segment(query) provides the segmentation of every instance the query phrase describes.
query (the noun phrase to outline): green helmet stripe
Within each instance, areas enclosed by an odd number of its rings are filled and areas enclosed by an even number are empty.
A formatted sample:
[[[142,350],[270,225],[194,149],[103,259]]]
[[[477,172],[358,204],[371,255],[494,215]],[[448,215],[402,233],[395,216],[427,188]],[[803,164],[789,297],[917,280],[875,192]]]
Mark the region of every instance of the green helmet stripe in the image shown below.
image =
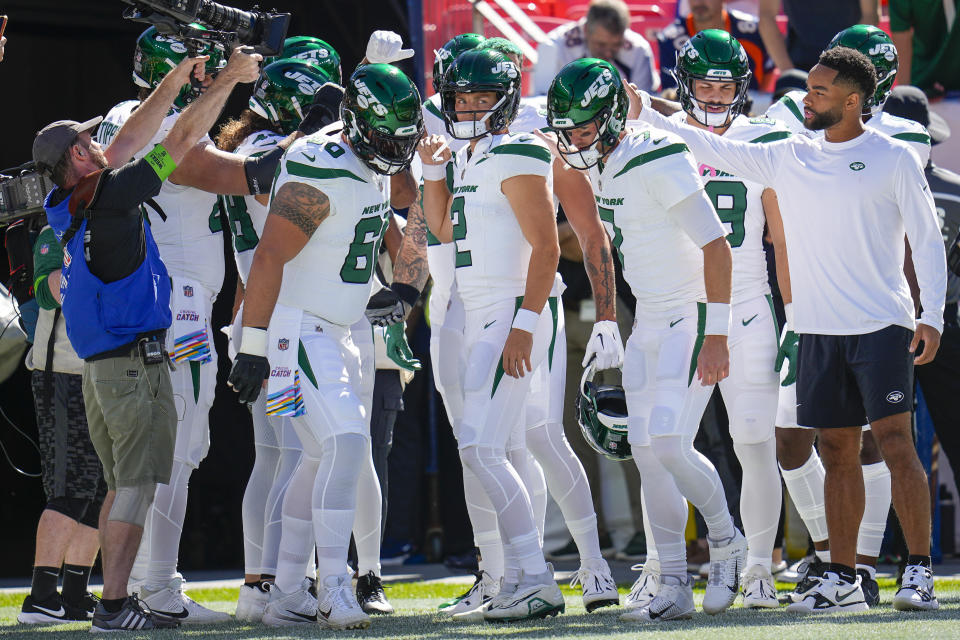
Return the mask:
[[[287,161],[286,166],[288,174],[299,177],[322,180],[339,178],[343,177],[352,179],[361,182],[367,182],[350,171],[345,169],[337,169],[319,168],[291,161]]]
[[[615,178],[639,166],[670,155],[679,154],[689,152],[687,145],[683,143],[673,143],[662,148],[643,153],[631,159],[625,165],[614,177]]]
[[[752,143],[766,143],[786,139],[792,134],[788,131],[774,131],[760,136],[750,141]]]

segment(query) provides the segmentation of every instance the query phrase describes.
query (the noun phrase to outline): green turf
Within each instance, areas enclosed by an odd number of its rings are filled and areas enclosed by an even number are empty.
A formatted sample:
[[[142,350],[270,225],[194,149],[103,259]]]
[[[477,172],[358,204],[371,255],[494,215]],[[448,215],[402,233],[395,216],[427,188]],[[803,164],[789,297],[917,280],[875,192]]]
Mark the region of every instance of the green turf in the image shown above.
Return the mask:
[[[337,632],[301,627],[276,630],[257,625],[235,623],[158,632],[120,634],[122,638],[156,638],[161,640],[183,637],[224,639],[273,639],[315,637],[352,637],[443,640],[448,638],[485,639],[501,636],[509,640],[532,638],[569,638],[573,640],[626,640],[648,633],[656,633],[655,639],[706,638],[713,640],[829,640],[835,638],[880,638],[884,640],[936,638],[960,638],[960,581],[937,580],[937,590],[942,609],[936,612],[920,613],[898,613],[888,605],[896,589],[892,580],[880,580],[882,605],[865,613],[812,616],[797,616],[783,611],[746,611],[736,605],[725,614],[714,617],[698,612],[692,620],[650,625],[621,623],[618,618],[618,609],[605,609],[587,615],[574,591],[563,585],[568,604],[566,613],[555,618],[507,625],[457,624],[435,614],[436,604],[463,592],[465,585],[449,583],[400,583],[387,585],[387,595],[398,610],[395,616],[375,618],[370,629],[365,631]],[[89,638],[89,624],[26,627],[15,623],[24,593],[0,593],[0,639],[65,640],[69,638]],[[189,595],[209,608],[233,613],[236,602],[238,588],[188,589]],[[698,603],[703,592],[701,587],[694,592]],[[781,584],[780,589],[790,589],[791,585]],[[626,592],[628,585],[621,585],[621,592]]]

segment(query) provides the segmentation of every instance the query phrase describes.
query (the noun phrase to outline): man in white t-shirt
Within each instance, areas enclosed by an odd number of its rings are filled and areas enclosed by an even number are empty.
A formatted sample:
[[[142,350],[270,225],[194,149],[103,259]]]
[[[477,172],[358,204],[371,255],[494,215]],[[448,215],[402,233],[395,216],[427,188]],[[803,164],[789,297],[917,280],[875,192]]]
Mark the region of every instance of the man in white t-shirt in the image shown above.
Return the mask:
[[[869,420],[893,479],[893,499],[911,552],[902,584],[893,601],[895,609],[936,610],[929,554],[930,511],[925,477],[909,434],[913,365],[932,361],[939,345],[946,283],[946,260],[932,196],[916,154],[904,143],[864,127],[860,116],[864,102],[876,89],[876,74],[868,57],[852,49],[838,47],[824,52],[810,73],[804,107],[806,128],[826,130],[822,141],[796,136],[763,146],[737,142],[676,124],[644,107],[641,118],[670,131],[684,130],[685,139],[701,162],[719,162],[737,174],[777,189],[787,248],[794,305],[787,313],[787,323],[800,336],[797,388],[798,424],[817,428],[826,472],[826,509],[832,563],[807,597],[789,606],[788,611],[813,612],[867,609],[855,570],[856,536],[864,505],[863,475],[859,468],[860,426]],[[923,309],[918,323],[903,268],[905,232],[910,243]],[[914,356],[922,341],[923,352]]]

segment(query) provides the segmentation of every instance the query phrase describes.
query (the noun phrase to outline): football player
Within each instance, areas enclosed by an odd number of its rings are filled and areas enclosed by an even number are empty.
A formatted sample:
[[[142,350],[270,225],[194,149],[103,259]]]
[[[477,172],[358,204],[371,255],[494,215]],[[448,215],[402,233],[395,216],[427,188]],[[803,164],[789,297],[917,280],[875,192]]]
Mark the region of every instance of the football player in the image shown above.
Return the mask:
[[[528,494],[507,453],[508,442],[523,430],[522,410],[530,387],[531,373],[547,356],[557,325],[554,285],[559,248],[553,211],[551,155],[545,145],[530,134],[511,134],[508,129],[520,105],[520,71],[512,60],[498,51],[473,49],[460,54],[445,72],[440,89],[442,111],[450,136],[470,142],[453,156],[442,136],[430,136],[419,146],[424,175],[424,212],[431,232],[442,242],[455,243],[455,283],[464,307],[463,413],[456,433],[463,463],[477,478],[495,510],[505,556],[505,573],[498,595],[485,606],[482,616],[489,620],[515,620],[553,615],[564,610],[564,600],[545,561]]]
[[[269,214],[253,260],[242,317],[243,335],[230,380],[243,403],[255,400],[266,377],[268,398],[302,403],[302,414],[291,418],[303,446],[303,459],[292,480],[284,506],[278,575],[262,620],[275,625],[301,624],[316,621],[331,628],[366,628],[370,623],[351,589],[350,577],[344,570],[363,463],[371,457],[367,411],[362,397],[372,390],[373,358],[364,358],[356,340],[370,340],[370,330],[356,332],[351,326],[362,320],[371,289],[375,258],[390,215],[390,177],[408,167],[422,132],[421,102],[415,86],[402,72],[388,64],[372,64],[359,67],[348,80],[341,110],[344,129],[337,137],[317,133],[297,142],[285,153],[271,196]],[[302,583],[302,577],[315,540],[317,553],[318,601]],[[312,494],[312,508],[304,510],[300,503],[288,505],[293,494]],[[272,315],[277,304],[287,308],[282,319]]]
[[[177,572],[178,551],[186,509],[189,477],[206,455],[209,448],[209,411],[213,402],[216,382],[216,355],[210,328],[211,308],[224,280],[224,264],[216,193],[245,195],[267,191],[280,152],[250,160],[216,150],[207,136],[181,162],[146,211],[161,256],[171,276],[173,325],[167,333],[167,351],[179,366],[171,376],[178,407],[178,423],[171,483],[158,485],[154,501],[150,508],[138,559],[130,576],[134,588],[153,611],[180,618],[184,624],[222,622],[229,617],[201,606],[183,594],[183,579]],[[177,62],[187,55],[187,47],[181,42],[150,27],[137,39],[133,77],[144,99]],[[140,101],[131,99],[112,108],[97,131],[96,140],[106,148]],[[136,153],[138,158],[165,136],[179,117],[182,108],[196,97],[197,91],[187,84],[152,142]],[[222,51],[209,46],[204,53],[210,56],[204,85],[208,85],[223,63]]]
[[[687,520],[686,498],[699,509],[709,528],[711,567],[703,609],[716,614],[733,604],[746,554],[746,540],[733,524],[717,470],[692,445],[713,386],[729,374],[728,336],[730,329],[731,255],[725,231],[703,187],[692,156],[679,137],[654,129],[628,131],[624,128],[629,100],[618,71],[608,63],[597,59],[581,59],[565,66],[551,84],[547,101],[548,122],[559,135],[558,151],[572,167],[589,172],[601,216],[638,303],[633,332],[626,346],[623,379],[629,413],[629,442],[644,486],[644,516],[648,518],[661,567],[658,594],[647,605],[624,613],[622,619],[655,621],[689,617],[693,612],[692,583],[687,574],[683,531]]]

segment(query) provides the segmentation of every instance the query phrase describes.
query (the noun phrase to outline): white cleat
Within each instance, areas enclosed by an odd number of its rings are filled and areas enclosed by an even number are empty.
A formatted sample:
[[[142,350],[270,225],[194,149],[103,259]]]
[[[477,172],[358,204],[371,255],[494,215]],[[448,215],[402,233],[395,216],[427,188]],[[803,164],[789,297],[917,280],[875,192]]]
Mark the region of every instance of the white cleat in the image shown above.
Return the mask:
[[[451,618],[459,622],[479,622],[484,620],[484,613],[489,607],[495,603],[499,606],[509,601],[518,588],[517,583],[505,583],[504,578],[502,576],[499,581],[495,585],[495,591],[490,592],[490,597],[485,600],[482,604],[477,605],[472,608],[463,608],[461,611],[451,614]],[[477,604],[475,598],[473,604]]]
[[[240,589],[235,616],[238,621],[255,622],[260,622],[270,598],[270,583],[259,582],[254,585],[243,584]]]
[[[910,610],[935,610],[939,608],[939,603],[934,592],[934,583],[931,569],[920,565],[911,565],[906,567],[902,580],[901,586],[894,597],[893,602],[894,609],[903,611]]]
[[[263,624],[274,627],[313,624],[317,622],[317,602],[304,586],[290,593],[283,593],[275,584],[270,587],[270,597],[262,617]]]
[[[744,570],[747,550],[746,539],[740,531],[735,529],[735,534],[731,540],[722,546],[715,546],[708,537],[710,558],[710,569],[705,594],[702,605],[703,611],[709,614],[720,614],[733,604],[740,590],[740,574]]]
[[[779,607],[779,603],[773,577],[771,573],[760,565],[754,565],[743,574],[743,608],[766,608],[775,609]]]
[[[864,597],[859,578],[853,583],[842,581],[838,575],[831,571],[826,571],[816,584],[803,599],[788,606],[785,610],[795,613],[828,613],[840,611],[865,611],[869,609]]]
[[[554,579],[553,566],[548,563],[546,572],[538,575],[531,575],[521,572],[520,582],[512,594],[504,596],[503,589],[500,595],[490,601],[483,611],[483,618],[489,622],[510,622],[531,619],[538,619],[556,615],[565,611],[565,602],[562,594]]]
[[[370,625],[370,616],[363,611],[354,593],[352,588],[350,575],[330,575],[323,579],[322,583],[318,585],[318,597],[317,618],[320,625],[327,628],[344,630],[349,629],[367,629]]]
[[[616,584],[612,578],[607,562],[602,559],[584,562],[570,583],[571,588],[580,585],[582,590],[582,597],[585,608],[588,613],[602,607],[619,605],[619,595]]]
[[[692,581],[689,576],[684,579],[674,576],[661,576],[659,582],[659,591],[656,597],[646,607],[632,609],[621,615],[620,620],[627,622],[657,622],[690,618],[695,610],[692,591]]]
[[[474,583],[468,591],[454,599],[443,604],[438,607],[440,613],[446,616],[455,617],[460,614],[479,610],[495,596],[500,592],[499,582],[494,580],[486,571],[481,570],[478,574]],[[482,619],[482,611],[478,614],[477,619]]]
[[[649,559],[643,564],[632,565],[631,570],[640,570],[641,574],[634,583],[629,594],[626,596],[624,606],[628,611],[639,610],[649,605],[658,594],[660,586],[660,565],[658,559]]]
[[[152,612],[159,616],[179,621],[183,625],[208,624],[224,623],[232,619],[228,613],[216,611],[204,607],[187,596],[183,592],[183,586],[185,582],[182,577],[176,576],[164,587],[155,591],[149,590],[145,585],[140,588],[140,601]]]

